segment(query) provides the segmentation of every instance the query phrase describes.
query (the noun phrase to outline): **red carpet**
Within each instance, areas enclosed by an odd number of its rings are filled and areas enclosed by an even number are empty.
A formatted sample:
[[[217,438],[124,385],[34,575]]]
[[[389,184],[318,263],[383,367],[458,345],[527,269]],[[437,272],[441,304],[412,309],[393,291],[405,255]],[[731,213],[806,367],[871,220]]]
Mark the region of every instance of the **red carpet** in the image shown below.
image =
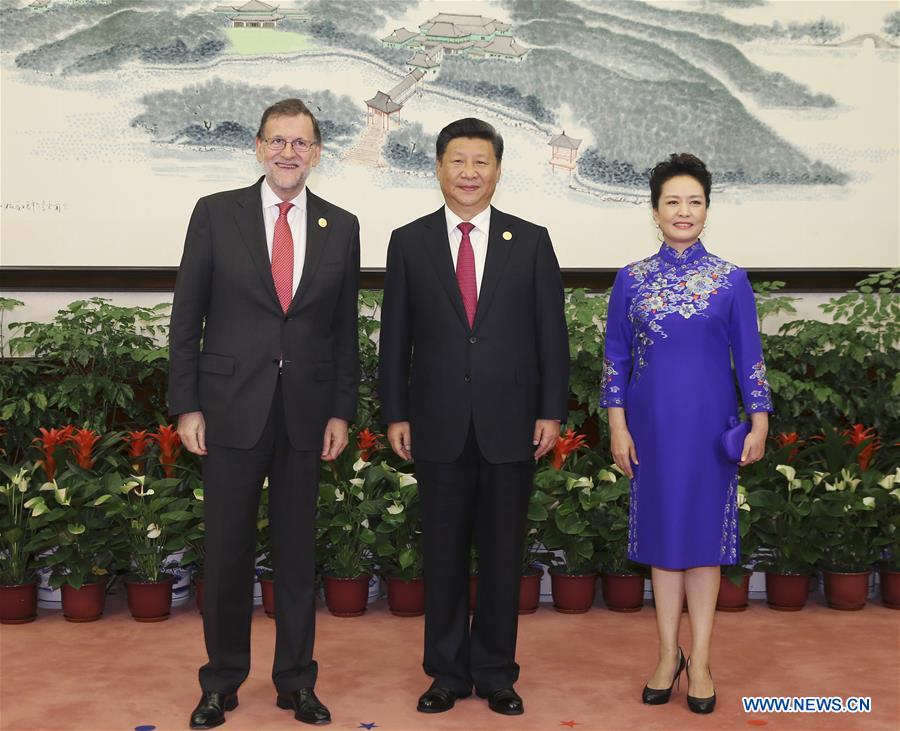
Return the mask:
[[[777,613],[756,600],[745,613],[718,613],[712,667],[720,702],[711,717],[692,714],[685,705],[686,683],[665,707],[642,706],[639,693],[654,664],[656,639],[653,610],[649,605],[637,614],[617,614],[598,606],[585,615],[562,615],[543,604],[536,614],[522,617],[519,634],[520,690],[527,708],[524,716],[508,718],[490,712],[485,701],[473,697],[459,702],[450,713],[428,716],[415,712],[416,698],[429,684],[421,669],[422,618],[403,619],[392,616],[381,599],[362,618],[338,619],[319,609],[316,654],[321,668],[317,693],[333,712],[332,729],[362,729],[433,731],[527,731],[658,729],[896,729],[900,728],[900,613],[872,602],[860,612],[841,612],[824,608],[822,596],[814,593],[807,608],[797,613]],[[112,596],[103,619],[91,624],[66,623],[59,611],[41,610],[37,622],[0,628],[0,728],[4,731],[111,731],[187,729],[188,716],[199,695],[196,670],[204,658],[200,617],[192,605],[174,609],[171,620],[153,625],[133,622],[121,596]],[[308,728],[275,706],[270,676],[275,624],[256,608],[253,629],[253,669],[239,696],[240,704],[222,728],[231,731]],[[872,713],[744,713],[741,695],[787,696],[871,696]],[[689,629],[686,616],[682,628],[682,645],[689,647]]]

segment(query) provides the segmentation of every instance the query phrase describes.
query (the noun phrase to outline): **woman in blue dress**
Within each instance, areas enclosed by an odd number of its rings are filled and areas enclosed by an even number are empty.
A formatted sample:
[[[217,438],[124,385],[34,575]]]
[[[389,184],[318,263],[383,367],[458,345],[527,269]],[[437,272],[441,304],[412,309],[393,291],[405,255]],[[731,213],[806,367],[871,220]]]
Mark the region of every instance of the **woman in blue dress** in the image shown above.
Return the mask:
[[[673,155],[650,172],[652,214],[663,243],[656,254],[626,266],[617,273],[609,304],[601,405],[608,408],[612,453],[616,463],[631,479],[628,554],[633,561],[651,565],[660,646],[658,663],[643,692],[644,703],[666,704],[686,662],[677,640],[684,596],[688,603],[692,642],[688,673],[688,704],[692,711],[709,714],[715,707],[715,690],[709,670],[710,644],[722,565],[736,564],[740,558],[736,496],[738,466],[756,462],[763,456],[771,401],[762,354],[753,293],[745,271],[706,251],[700,239],[710,202],[711,175],[702,161],[690,154]],[[738,413],[735,378],[751,425],[738,462],[730,461],[720,439]]]

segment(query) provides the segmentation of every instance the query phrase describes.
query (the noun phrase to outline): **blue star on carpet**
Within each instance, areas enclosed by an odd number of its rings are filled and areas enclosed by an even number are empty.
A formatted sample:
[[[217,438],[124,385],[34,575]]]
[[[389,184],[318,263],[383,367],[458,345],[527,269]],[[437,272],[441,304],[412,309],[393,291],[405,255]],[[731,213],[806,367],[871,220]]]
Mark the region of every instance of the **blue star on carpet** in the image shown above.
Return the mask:
[[[372,722],[368,723],[360,723],[359,727],[357,728],[367,729],[371,730],[379,727],[376,723]]]

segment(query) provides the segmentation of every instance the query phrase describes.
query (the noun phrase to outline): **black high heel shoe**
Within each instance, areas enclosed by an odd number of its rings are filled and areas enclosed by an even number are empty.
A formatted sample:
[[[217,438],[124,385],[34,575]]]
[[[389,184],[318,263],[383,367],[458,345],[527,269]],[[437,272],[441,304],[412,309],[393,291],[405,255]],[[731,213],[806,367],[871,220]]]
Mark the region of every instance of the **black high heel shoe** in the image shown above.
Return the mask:
[[[716,703],[716,695],[714,691],[712,696],[707,698],[698,698],[687,694],[687,703],[690,710],[695,713],[702,714],[709,714],[714,711]],[[689,659],[686,666],[688,679],[689,679],[689,671],[690,661]]]
[[[678,649],[678,666],[669,688],[663,689],[655,689],[645,685],[642,694],[642,700],[644,704],[655,705],[661,705],[667,703],[670,699],[673,687],[680,684],[680,674],[685,669],[686,665],[684,654],[680,646]]]

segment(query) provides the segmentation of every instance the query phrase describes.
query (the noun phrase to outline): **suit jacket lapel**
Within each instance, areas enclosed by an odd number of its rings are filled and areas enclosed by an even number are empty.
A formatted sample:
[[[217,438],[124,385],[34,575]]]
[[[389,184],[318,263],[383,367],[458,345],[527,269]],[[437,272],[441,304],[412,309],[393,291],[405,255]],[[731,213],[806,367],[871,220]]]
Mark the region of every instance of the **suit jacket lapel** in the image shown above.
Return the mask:
[[[443,206],[433,214],[425,219],[425,226],[429,231],[427,238],[428,246],[432,248],[428,257],[435,269],[436,273],[463,325],[468,329],[468,322],[455,274],[447,231],[446,217]]]
[[[247,248],[264,288],[270,295],[273,302],[280,308],[280,304],[275,290],[268,250],[262,209],[260,188],[262,177],[255,184],[244,190],[244,194],[238,197],[235,208],[234,218],[244,244]]]
[[[324,252],[331,227],[331,223],[328,219],[328,203],[314,194],[307,187],[306,213],[306,248],[303,268],[300,281],[289,311],[296,309],[308,296],[307,291],[315,281],[315,274]],[[325,222],[324,226],[320,225],[320,220]]]
[[[473,328],[475,331],[483,320],[490,305],[505,268],[514,244],[515,235],[513,219],[506,214],[492,207],[488,245],[485,264]]]

